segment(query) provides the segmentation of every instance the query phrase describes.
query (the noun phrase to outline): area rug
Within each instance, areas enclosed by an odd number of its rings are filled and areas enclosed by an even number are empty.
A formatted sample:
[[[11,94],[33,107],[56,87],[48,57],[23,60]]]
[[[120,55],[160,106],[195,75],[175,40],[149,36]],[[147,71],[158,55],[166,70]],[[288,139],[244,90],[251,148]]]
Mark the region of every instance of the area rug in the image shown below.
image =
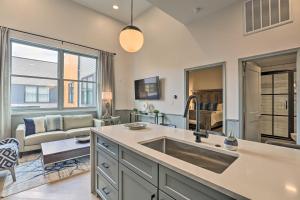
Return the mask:
[[[40,154],[37,154],[33,160],[31,155],[31,158],[26,160],[26,161],[21,163],[15,168],[16,172],[16,182],[13,182],[11,175],[10,176],[9,172],[5,179],[2,192],[0,197],[6,197],[10,195],[14,194],[34,188],[45,184],[61,180],[76,175],[90,171],[90,162],[89,157],[84,157],[63,162],[54,165],[50,165],[43,169],[42,159]]]

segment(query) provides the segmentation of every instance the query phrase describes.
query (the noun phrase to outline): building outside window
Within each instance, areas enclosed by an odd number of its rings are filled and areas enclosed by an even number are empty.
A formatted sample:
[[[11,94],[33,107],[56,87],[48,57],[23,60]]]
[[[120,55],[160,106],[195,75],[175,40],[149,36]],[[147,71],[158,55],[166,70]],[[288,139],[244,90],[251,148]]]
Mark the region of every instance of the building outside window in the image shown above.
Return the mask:
[[[79,54],[69,53],[64,53],[64,82],[65,88],[64,86],[65,93],[64,108],[85,107],[96,107],[96,74],[97,60],[96,58],[84,56]],[[73,89],[74,98],[72,102],[68,101],[70,92],[68,87],[65,87],[71,83],[73,83]]]
[[[70,103],[70,104],[74,103],[74,83],[73,82],[69,82],[68,85],[68,103]]]

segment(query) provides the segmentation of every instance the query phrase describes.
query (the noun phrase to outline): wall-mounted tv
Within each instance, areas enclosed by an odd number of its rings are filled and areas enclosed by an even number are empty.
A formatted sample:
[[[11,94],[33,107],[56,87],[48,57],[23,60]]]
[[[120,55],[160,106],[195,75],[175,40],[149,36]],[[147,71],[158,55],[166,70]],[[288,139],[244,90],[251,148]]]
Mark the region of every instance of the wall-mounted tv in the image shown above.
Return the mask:
[[[158,77],[153,77],[139,80],[135,80],[135,99],[138,100],[156,100],[160,99],[160,92],[159,77],[157,76]]]

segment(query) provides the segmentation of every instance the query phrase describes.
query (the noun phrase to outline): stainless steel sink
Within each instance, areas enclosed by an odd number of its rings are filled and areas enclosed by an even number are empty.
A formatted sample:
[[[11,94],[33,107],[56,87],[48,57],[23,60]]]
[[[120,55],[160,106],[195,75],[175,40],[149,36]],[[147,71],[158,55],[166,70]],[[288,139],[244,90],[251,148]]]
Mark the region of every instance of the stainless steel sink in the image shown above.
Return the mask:
[[[203,148],[187,144],[170,139],[166,138],[162,138],[156,140],[140,143],[143,145],[150,148],[166,154],[179,159],[195,165],[217,173],[221,173],[225,171],[238,157]]]

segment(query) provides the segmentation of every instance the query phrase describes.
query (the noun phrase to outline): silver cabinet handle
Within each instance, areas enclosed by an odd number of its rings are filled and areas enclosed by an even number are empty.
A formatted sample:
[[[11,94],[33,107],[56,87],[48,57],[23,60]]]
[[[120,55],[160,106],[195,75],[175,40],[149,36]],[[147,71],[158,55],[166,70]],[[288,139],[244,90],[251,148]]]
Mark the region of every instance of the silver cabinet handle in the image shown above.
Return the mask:
[[[109,145],[105,143],[102,143],[102,144],[105,148],[109,148]]]
[[[110,166],[106,163],[104,162],[101,164],[104,168],[108,169]]]
[[[153,194],[151,196],[151,200],[154,200],[156,196],[157,195]]]
[[[106,196],[110,194],[110,190],[109,192],[106,187],[103,187],[102,190]]]

